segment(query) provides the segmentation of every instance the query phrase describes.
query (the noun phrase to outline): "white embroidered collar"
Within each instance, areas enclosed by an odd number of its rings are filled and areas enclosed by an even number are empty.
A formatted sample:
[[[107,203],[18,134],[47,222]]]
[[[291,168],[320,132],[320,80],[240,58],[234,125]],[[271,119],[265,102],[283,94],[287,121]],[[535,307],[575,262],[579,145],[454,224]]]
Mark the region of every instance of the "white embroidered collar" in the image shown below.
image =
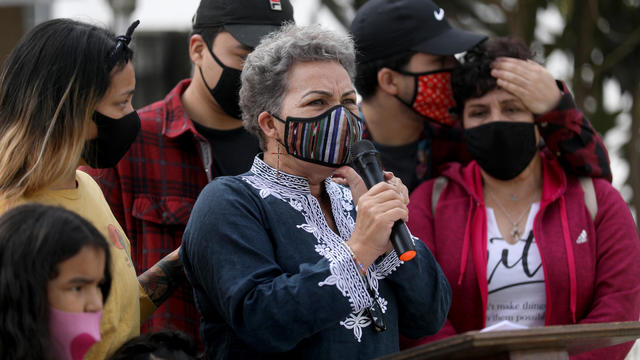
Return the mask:
[[[272,167],[262,160],[261,153],[255,156],[253,164],[250,171],[257,176],[275,185],[281,186],[297,192],[310,193],[310,189],[308,181],[306,178],[286,173],[278,170]],[[329,182],[330,178],[328,178]]]

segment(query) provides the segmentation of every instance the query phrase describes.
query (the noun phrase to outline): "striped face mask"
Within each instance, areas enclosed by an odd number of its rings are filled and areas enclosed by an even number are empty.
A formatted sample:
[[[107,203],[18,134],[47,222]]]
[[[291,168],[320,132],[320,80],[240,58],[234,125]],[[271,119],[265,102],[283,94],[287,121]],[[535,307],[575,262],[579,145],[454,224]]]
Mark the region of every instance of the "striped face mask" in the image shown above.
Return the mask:
[[[338,105],[317,116],[310,118],[303,118],[287,117],[285,121],[274,115],[274,117],[285,124],[284,146],[288,154],[302,160],[331,167],[338,167],[346,164],[350,156],[349,152],[352,144],[360,140],[362,135],[362,120],[342,105]]]

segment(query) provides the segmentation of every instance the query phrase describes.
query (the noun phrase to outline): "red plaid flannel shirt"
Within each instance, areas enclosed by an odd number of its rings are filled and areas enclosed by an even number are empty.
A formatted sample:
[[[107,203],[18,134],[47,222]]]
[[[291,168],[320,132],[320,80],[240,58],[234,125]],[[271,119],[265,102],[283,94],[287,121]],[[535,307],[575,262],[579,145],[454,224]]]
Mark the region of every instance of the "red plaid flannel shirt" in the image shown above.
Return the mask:
[[[207,140],[196,132],[181,103],[181,96],[190,82],[189,78],[180,82],[165,98],[138,111],[141,121],[140,133],[128,152],[115,168],[105,169],[83,169],[92,175],[101,187],[115,216],[125,230],[131,242],[132,258],[138,273],[143,272],[179,246],[192,208],[199,193],[209,182],[207,173],[212,170],[205,168],[202,154],[212,162],[211,151]],[[184,276],[181,285],[154,313],[150,320],[143,325],[142,331],[177,328],[199,340],[199,314],[194,303],[192,287]]]
[[[555,155],[566,170],[579,176],[603,178],[611,182],[612,178],[607,151],[600,136],[593,128],[588,120],[576,106],[572,96],[563,82],[557,81],[558,85],[563,93],[562,97],[558,105],[550,111],[535,118],[539,130],[549,150]],[[428,122],[432,134],[430,154],[431,164],[417,164],[418,167],[431,166],[431,171],[426,172],[417,170],[418,174],[430,174],[434,177],[439,174],[439,169],[448,162],[455,161],[465,163],[470,161],[471,157],[464,144],[463,131],[460,126],[451,128]],[[370,135],[365,126],[363,138],[371,139]],[[426,177],[420,180],[428,180]],[[427,136],[424,132],[422,136]]]

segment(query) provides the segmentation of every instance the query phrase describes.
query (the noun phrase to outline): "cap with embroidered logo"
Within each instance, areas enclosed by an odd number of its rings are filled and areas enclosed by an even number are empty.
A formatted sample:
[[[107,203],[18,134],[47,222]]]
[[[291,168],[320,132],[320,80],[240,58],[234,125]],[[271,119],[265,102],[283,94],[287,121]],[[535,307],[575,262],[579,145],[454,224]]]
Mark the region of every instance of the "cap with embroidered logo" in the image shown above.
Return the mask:
[[[238,41],[244,45],[253,48],[257,46],[263,36],[280,28],[284,22],[293,22],[293,8],[289,0],[202,0],[192,20],[193,30],[200,30],[205,28],[222,26]]]
[[[416,51],[436,55],[451,55],[468,50],[477,44],[486,39],[486,36],[453,28],[446,19],[444,10],[429,0],[369,0],[358,10],[351,26],[351,30],[356,46],[358,63],[365,63],[376,60],[383,59],[408,51]]]

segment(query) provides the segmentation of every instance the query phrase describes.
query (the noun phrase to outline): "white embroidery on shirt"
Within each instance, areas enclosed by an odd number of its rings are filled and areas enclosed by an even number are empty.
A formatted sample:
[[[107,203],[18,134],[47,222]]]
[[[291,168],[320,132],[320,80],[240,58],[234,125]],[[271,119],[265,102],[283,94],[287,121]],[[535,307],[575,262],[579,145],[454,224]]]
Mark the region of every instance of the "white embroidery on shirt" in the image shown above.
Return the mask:
[[[371,321],[367,315],[365,310],[362,310],[356,314],[353,313],[343,321],[339,324],[350,330],[352,329],[356,338],[358,342],[361,342],[362,329],[371,325]]]
[[[313,250],[329,261],[330,275],[323,281],[319,282],[317,286],[335,286],[350,303],[353,312],[339,324],[352,331],[357,341],[361,341],[362,329],[370,325],[371,321],[366,315],[365,309],[372,304],[372,300],[350,255],[341,243],[348,240],[355,226],[355,221],[349,212],[353,210],[352,196],[349,189],[337,184],[329,179],[325,180],[325,188],[331,200],[332,211],[339,236],[328,226],[321,208],[315,197],[310,192],[307,180],[303,178],[277,171],[256,157],[251,172],[256,175],[241,177],[248,183],[258,190],[262,198],[272,196],[285,202],[304,216],[306,223],[297,225],[297,228],[314,235],[318,241]],[[397,269],[401,262],[393,251],[379,263],[371,265],[367,273],[366,279],[379,303],[383,314],[387,309],[387,300],[381,297],[378,291],[379,287],[378,281],[384,278]]]
[[[580,234],[576,240],[576,244],[581,244],[586,243],[588,239],[587,238],[587,234],[585,230],[583,229]]]
[[[387,300],[381,297],[377,296],[376,298],[379,304],[380,308],[382,312],[382,313],[386,313],[388,303]]]

